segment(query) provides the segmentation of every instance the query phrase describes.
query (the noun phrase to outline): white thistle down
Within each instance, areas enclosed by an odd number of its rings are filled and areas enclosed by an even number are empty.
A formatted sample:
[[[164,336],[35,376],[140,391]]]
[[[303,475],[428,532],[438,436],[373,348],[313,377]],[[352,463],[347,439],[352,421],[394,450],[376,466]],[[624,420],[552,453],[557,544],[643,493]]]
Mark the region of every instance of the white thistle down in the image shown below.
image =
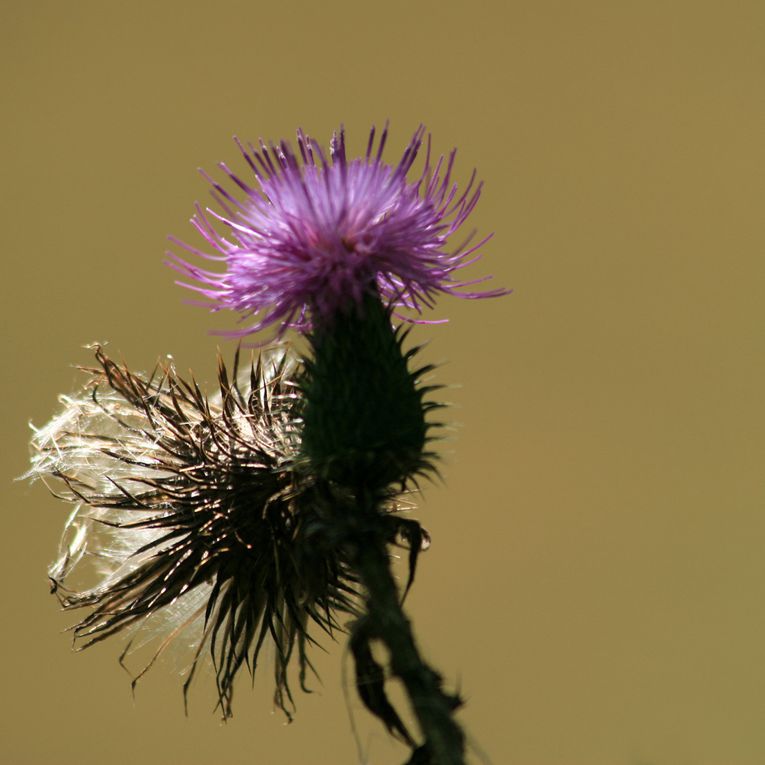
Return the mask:
[[[331,633],[338,627],[336,612],[355,613],[355,580],[341,559],[316,543],[323,524],[311,483],[294,468],[299,445],[294,424],[299,395],[293,381],[301,367],[295,355],[281,346],[263,353],[245,380],[237,380],[238,353],[231,381],[222,362],[219,366],[219,394],[207,400],[194,382],[183,381],[171,365],[159,366],[149,378],[133,374],[96,347],[97,368],[88,370],[90,381],[81,395],[62,398],[63,412],[34,432],[32,466],[27,477],[57,482],[57,496],[76,505],[65,526],[58,557],[49,569],[52,586],[65,609],[90,608],[89,613],[73,628],[75,643],[83,647],[134,627],[130,648],[137,648],[152,637],[146,621],[164,634],[157,654],[184,631],[196,645],[183,692],[188,688],[203,649],[209,650],[215,669],[219,703],[224,716],[230,716],[234,677],[243,664],[253,671],[265,637],[275,644],[276,702],[288,715],[293,703],[285,672],[296,645],[302,681],[310,664],[306,654],[310,622]]]

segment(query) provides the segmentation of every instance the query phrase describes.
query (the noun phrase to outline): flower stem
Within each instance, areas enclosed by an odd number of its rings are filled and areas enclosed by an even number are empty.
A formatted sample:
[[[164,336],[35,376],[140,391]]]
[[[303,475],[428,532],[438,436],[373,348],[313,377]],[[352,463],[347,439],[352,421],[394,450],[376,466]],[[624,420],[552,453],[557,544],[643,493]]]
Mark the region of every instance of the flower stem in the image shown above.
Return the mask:
[[[418,475],[432,470],[431,454],[425,450],[431,426],[426,414],[437,405],[422,399],[431,389],[420,382],[430,367],[409,368],[417,349],[403,350],[406,335],[392,326],[390,307],[383,304],[375,283],[370,285],[361,306],[354,305],[327,324],[319,325],[310,336],[312,353],[306,362],[300,385],[303,394],[301,447],[304,464],[317,482],[329,526],[341,541],[345,559],[366,591],[365,613],[352,625],[350,647],[356,665],[357,689],[366,708],[381,720],[391,734],[410,746],[414,752],[406,765],[464,765],[464,735],[453,716],[461,701],[443,691],[441,676],[424,662],[419,652],[390,567],[387,545],[402,537],[410,546],[410,585],[423,539],[423,531],[417,522],[402,520],[390,512],[391,499]],[[425,740],[419,747],[385,694],[385,669],[377,662],[371,649],[373,641],[381,641],[389,651],[389,669],[403,684]]]
[[[403,683],[426,743],[416,751],[409,763],[423,762],[432,765],[464,765],[464,734],[453,715],[460,704],[459,699],[444,692],[440,675],[422,659],[416,644],[411,623],[403,611],[397,586],[392,573],[385,539],[380,535],[360,530],[351,551],[351,560],[367,592],[366,609],[374,635],[385,644],[389,652],[391,672]]]

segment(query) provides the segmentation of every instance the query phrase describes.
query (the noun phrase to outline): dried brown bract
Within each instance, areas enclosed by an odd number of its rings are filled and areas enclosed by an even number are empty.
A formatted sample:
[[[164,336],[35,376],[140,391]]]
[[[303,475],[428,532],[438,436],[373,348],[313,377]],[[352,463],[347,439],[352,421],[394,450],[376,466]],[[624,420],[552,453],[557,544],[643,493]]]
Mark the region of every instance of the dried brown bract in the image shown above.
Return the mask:
[[[152,620],[160,622],[167,633],[141,676],[166,646],[184,633],[195,648],[184,685],[184,699],[201,655],[208,651],[213,660],[220,708],[225,718],[231,714],[234,679],[243,664],[253,674],[261,649],[268,639],[275,645],[275,702],[289,717],[293,704],[287,677],[289,661],[296,652],[302,687],[310,661],[307,654],[312,622],[331,635],[338,627],[340,614],[356,615],[356,579],[335,549],[328,548],[320,502],[312,482],[295,467],[300,444],[295,422],[298,394],[292,381],[301,367],[292,352],[280,346],[260,354],[243,383],[238,370],[238,352],[231,373],[219,362],[219,396],[208,400],[194,381],[181,379],[171,364],[159,365],[151,376],[136,375],[96,347],[97,368],[86,370],[90,378],[83,395],[63,399],[64,412],[35,433],[32,477],[53,478],[59,486],[58,495],[76,505],[66,527],[58,559],[49,570],[53,588],[65,609],[90,609],[73,628],[75,643],[84,647]],[[82,573],[89,581],[83,588],[72,584]]]

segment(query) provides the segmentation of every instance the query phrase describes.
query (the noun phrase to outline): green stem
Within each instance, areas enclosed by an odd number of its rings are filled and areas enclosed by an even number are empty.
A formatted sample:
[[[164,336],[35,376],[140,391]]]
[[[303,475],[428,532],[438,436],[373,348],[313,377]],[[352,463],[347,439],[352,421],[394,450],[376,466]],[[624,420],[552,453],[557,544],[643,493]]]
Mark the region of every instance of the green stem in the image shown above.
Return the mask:
[[[379,534],[366,533],[358,536],[352,550],[351,559],[367,592],[367,611],[374,633],[385,645],[389,651],[391,672],[403,683],[425,740],[426,748],[430,755],[429,765],[464,765],[464,734],[453,715],[459,704],[458,699],[445,693],[441,686],[441,677],[421,657],[415,641],[411,624],[402,609],[398,590],[392,573],[386,544]]]

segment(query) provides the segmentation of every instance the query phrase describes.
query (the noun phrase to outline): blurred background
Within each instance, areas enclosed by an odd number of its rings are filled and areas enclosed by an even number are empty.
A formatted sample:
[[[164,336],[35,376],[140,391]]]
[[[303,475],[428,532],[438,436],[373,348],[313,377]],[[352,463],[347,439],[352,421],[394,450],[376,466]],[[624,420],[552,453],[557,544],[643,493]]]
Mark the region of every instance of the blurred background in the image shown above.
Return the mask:
[[[46,577],[68,509],[41,486],[13,482],[28,466],[28,421],[42,425],[83,379],[74,367],[92,360],[83,345],[97,339],[139,371],[169,352],[202,381],[212,381],[217,346],[230,358],[234,345],[209,336],[208,329],[232,326],[234,318],[191,307],[162,261],[168,233],[194,239],[188,221],[195,200],[207,201],[207,188],[194,168],[241,162],[231,138],[291,138],[298,125],[324,141],[342,120],[352,148],[362,149],[370,125],[391,119],[391,162],[420,122],[426,123],[440,152],[458,146],[458,178],[477,167],[486,192],[472,219],[480,231],[496,233],[474,275],[490,272],[513,296],[482,303],[443,299],[429,318],[450,318],[446,326],[419,329],[456,425],[442,445],[444,483],[426,486],[416,514],[434,536],[408,605],[423,651],[468,700],[461,717],[471,736],[471,762],[522,765],[741,765],[765,762],[765,519],[763,469],[763,254],[765,7],[761,2],[385,2],[111,2],[4,2],[0,11],[3,295],[3,510],[0,761],[12,765],[134,763],[180,765],[397,765],[407,758],[347,689],[348,662],[342,643],[316,658],[323,682],[299,701],[293,725],[273,710],[267,666],[252,689],[242,676],[233,721],[219,723],[211,677],[198,677],[184,718],[180,668],[169,661],[146,675],[133,701],[116,640],[75,655]]]

